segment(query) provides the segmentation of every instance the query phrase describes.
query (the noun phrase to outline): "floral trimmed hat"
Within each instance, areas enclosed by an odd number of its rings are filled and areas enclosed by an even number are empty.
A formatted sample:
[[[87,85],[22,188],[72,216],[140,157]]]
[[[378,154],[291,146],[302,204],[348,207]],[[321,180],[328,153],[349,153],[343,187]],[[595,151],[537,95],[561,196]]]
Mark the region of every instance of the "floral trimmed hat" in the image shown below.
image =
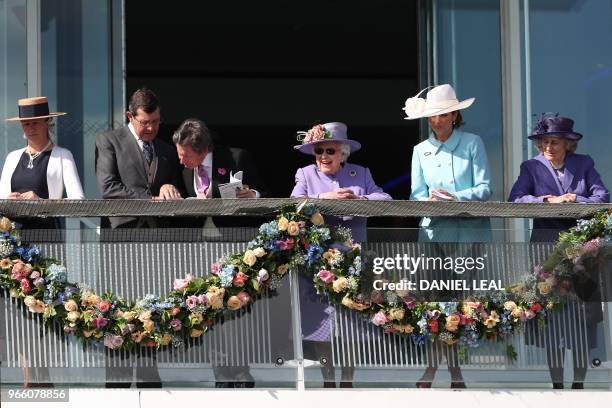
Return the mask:
[[[566,117],[562,117],[557,113],[543,113],[534,127],[532,134],[527,137],[532,140],[547,136],[556,136],[570,140],[577,141],[583,137],[581,133],[574,132],[573,127],[574,121],[571,119]]]
[[[319,143],[323,142],[334,141],[343,143],[349,145],[351,152],[355,152],[361,148],[361,144],[354,140],[348,139],[347,134],[347,128],[346,124],[339,122],[332,122],[321,125],[316,125],[307,131],[302,131],[298,132],[297,140],[301,142],[301,144],[294,146],[294,149],[306,154],[314,155],[314,146]]]
[[[435,87],[427,92],[425,100],[420,95],[425,91],[431,87],[428,87],[422,90],[415,96],[407,99],[403,109],[407,116],[403,119],[410,120],[435,116],[467,108],[473,104],[475,100],[474,97],[459,101],[452,86],[448,84],[444,84]]]

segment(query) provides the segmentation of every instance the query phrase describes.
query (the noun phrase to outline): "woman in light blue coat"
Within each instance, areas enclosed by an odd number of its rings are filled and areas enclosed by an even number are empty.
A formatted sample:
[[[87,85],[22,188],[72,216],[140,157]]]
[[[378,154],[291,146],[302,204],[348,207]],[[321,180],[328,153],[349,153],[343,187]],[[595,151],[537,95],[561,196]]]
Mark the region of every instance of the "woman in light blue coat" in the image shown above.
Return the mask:
[[[410,199],[424,201],[454,200],[459,201],[486,201],[491,197],[490,172],[485,148],[481,138],[477,135],[459,130],[463,123],[460,110],[468,107],[474,102],[475,97],[459,102],[452,87],[447,84],[435,87],[428,92],[426,101],[418,96],[408,99],[404,109],[408,115],[407,119],[428,118],[432,131],[428,139],[418,144],[414,149],[412,160],[411,182],[412,188]],[[420,225],[419,241],[428,242],[486,242],[491,240],[490,222],[488,218],[452,218],[424,217]]]
[[[423,91],[406,101],[405,111],[408,119],[427,118],[432,131],[428,139],[418,144],[414,149],[412,160],[411,182],[412,188],[410,199],[414,200],[427,201],[487,201],[491,195],[489,167],[485,148],[480,136],[459,130],[463,123],[460,110],[470,106],[476,98],[470,98],[460,102],[457,98],[454,90],[448,83],[430,89],[425,99],[418,97]],[[420,224],[419,241],[456,243],[463,242],[486,242],[491,240],[491,230],[489,218],[456,218],[424,217]],[[417,388],[431,388],[442,352],[446,355],[451,376],[451,388],[465,388],[458,360],[458,351],[456,346],[446,346],[438,342],[429,345],[428,356],[428,367],[422,377],[417,383]],[[434,246],[431,251],[442,252],[443,256],[458,256],[457,252],[447,246]],[[453,293],[437,293],[437,297],[455,298]]]

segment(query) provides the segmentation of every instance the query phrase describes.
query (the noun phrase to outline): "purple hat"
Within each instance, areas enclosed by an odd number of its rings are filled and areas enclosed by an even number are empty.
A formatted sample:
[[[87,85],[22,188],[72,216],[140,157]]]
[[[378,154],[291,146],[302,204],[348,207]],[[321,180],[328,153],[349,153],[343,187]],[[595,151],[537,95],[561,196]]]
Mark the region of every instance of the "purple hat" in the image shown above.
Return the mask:
[[[570,118],[558,116],[558,113],[555,114],[551,113],[543,113],[534,127],[533,133],[527,137],[532,140],[546,136],[556,136],[570,140],[577,141],[583,137],[582,134],[573,131],[573,127],[574,121]]]
[[[302,141],[302,144],[294,146],[294,148],[305,154],[314,155],[314,145],[324,142],[335,141],[349,145],[351,153],[361,149],[361,144],[354,140],[348,139],[347,134],[347,127],[344,123],[338,122],[332,122],[321,125],[316,125],[306,132],[302,131],[298,132],[298,141]]]

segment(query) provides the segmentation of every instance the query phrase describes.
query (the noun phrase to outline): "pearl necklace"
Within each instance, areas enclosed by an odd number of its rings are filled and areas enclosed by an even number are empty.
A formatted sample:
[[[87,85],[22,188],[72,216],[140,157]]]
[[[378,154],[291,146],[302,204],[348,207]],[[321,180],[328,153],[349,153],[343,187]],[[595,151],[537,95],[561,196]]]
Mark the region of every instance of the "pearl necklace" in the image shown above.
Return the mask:
[[[30,146],[29,145],[26,149],[26,153],[27,153],[29,157],[29,161],[27,167],[29,169],[33,169],[34,165],[33,161],[37,158],[44,152],[53,144],[50,140],[47,145],[40,151],[36,152],[35,154],[31,154],[29,150]]]

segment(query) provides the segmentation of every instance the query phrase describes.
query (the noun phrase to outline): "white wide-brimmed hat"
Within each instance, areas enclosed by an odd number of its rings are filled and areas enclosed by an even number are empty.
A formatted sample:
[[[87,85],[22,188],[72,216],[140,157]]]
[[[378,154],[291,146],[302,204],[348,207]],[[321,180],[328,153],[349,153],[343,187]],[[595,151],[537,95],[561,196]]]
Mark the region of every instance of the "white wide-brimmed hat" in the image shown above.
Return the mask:
[[[439,115],[467,108],[472,105],[475,100],[474,97],[461,101],[457,99],[455,92],[452,86],[448,84],[444,84],[435,87],[428,91],[425,100],[419,96],[430,87],[421,90],[416,96],[407,99],[403,109],[407,116],[405,119],[410,120]]]

